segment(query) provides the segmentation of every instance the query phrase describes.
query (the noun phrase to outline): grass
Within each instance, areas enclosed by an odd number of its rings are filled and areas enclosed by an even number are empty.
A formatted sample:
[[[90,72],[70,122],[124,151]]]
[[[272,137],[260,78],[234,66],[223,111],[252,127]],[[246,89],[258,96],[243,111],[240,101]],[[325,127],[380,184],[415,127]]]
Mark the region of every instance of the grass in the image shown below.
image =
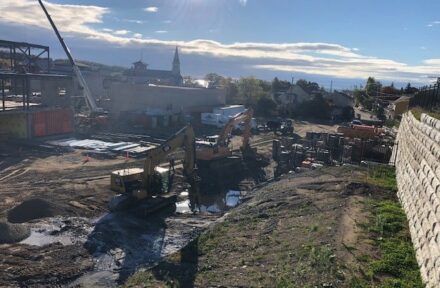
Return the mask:
[[[325,283],[340,283],[342,287],[355,287],[359,288],[374,287],[388,288],[395,287],[424,287],[420,275],[409,233],[406,217],[395,196],[397,189],[394,168],[387,166],[375,166],[367,170],[367,174],[363,180],[374,187],[371,196],[365,196],[360,203],[364,208],[367,216],[362,218],[360,226],[363,232],[361,236],[371,248],[363,250],[363,246],[344,246],[357,260],[355,275],[343,269],[354,269],[349,262],[343,264],[338,257],[338,246],[324,240],[327,233],[325,227],[330,226],[332,220],[324,217],[316,218],[309,222],[303,223],[302,208],[308,201],[297,203],[294,209],[259,205],[251,206],[236,212],[223,222],[219,223],[201,235],[186,248],[170,257],[150,271],[136,273],[126,284],[127,287],[190,287],[194,283],[202,288],[212,283],[220,284],[231,283],[231,278],[250,287],[320,287]],[[282,219],[275,226],[271,221],[271,217]],[[259,217],[270,210],[272,211],[270,217]],[[300,222],[288,222],[294,216]]]
[[[384,124],[386,127],[391,128],[395,127],[398,128],[400,124],[400,121],[399,121],[395,119],[387,119]]]
[[[374,287],[390,288],[393,287],[411,287],[413,288],[424,287],[420,274],[409,232],[408,225],[405,213],[393,194],[386,194],[385,199],[379,199],[373,198],[364,203],[367,209],[371,214],[370,218],[361,226],[365,232],[373,241],[378,257],[362,257],[364,275],[363,278],[355,277],[350,281],[350,286],[359,288]],[[394,168],[379,166],[369,170],[367,180],[371,184],[392,191],[397,191]]]
[[[423,113],[427,114],[432,117],[440,120],[440,113],[434,112],[430,111],[432,112],[427,111],[420,107],[414,107],[416,108],[412,108],[411,111],[413,115],[416,119],[420,121],[421,119],[421,114]]]
[[[395,171],[394,167],[382,165],[370,168],[369,168],[365,179],[364,179],[366,183],[392,192],[397,192],[397,184]]]

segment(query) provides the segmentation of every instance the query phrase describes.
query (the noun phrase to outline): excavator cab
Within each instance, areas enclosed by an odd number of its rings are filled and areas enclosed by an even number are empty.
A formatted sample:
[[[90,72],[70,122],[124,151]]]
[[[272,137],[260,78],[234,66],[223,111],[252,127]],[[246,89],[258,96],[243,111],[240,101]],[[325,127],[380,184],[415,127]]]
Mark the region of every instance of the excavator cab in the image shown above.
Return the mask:
[[[117,193],[122,194],[126,194],[135,196],[144,193],[139,191],[146,189],[142,189],[142,181],[143,169],[139,168],[130,168],[121,170],[113,171],[111,175],[111,190]],[[158,166],[157,166],[154,173],[150,176],[151,178],[149,188],[145,193],[149,196],[150,195],[159,195],[169,190],[170,178],[172,177],[170,169]]]

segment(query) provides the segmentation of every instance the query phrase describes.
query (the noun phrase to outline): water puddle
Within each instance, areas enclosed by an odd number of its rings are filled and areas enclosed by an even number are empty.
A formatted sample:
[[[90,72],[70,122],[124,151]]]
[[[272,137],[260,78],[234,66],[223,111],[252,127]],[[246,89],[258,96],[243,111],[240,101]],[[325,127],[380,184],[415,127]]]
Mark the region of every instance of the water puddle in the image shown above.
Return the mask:
[[[234,190],[226,190],[218,193],[204,194],[196,196],[186,192],[181,193],[175,211],[164,211],[143,219],[126,212],[109,213],[95,219],[91,219],[75,217],[59,217],[43,219],[32,224],[31,235],[20,243],[29,245],[42,246],[57,242],[65,245],[82,244],[89,252],[94,262],[94,270],[82,276],[71,284],[72,287],[114,287],[123,282],[131,275],[138,270],[150,267],[165,257],[180,250],[185,246],[225,212],[241,203],[241,192]]]
[[[176,213],[185,214],[197,213],[220,214],[226,212],[231,209],[241,204],[241,199],[242,195],[240,191],[234,190],[226,190],[216,193],[206,194],[202,194],[197,196],[191,195],[187,192],[183,192],[179,195],[182,200],[176,203]]]
[[[56,217],[52,218],[48,218],[32,224],[31,233],[29,237],[19,243],[24,244],[38,246],[43,246],[55,243],[60,243],[64,245],[73,245],[79,243],[85,243],[87,239],[87,235],[93,230],[93,224],[90,219],[77,217]]]

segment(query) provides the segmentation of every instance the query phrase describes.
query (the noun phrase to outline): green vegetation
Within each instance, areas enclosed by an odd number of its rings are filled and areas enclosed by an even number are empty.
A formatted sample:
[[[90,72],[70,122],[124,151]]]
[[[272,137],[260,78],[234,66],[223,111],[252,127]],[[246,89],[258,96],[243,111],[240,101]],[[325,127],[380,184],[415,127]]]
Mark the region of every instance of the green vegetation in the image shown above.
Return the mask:
[[[416,119],[420,121],[421,119],[421,114],[423,113],[427,114],[432,117],[440,120],[440,113],[436,112],[432,112],[427,111],[420,107],[416,107],[411,109],[411,112]]]
[[[355,277],[351,280],[351,287],[356,287],[360,288],[369,287],[406,287],[410,288],[424,287],[421,279],[419,270],[410,236],[405,213],[396,199],[393,194],[386,193],[381,199],[376,198],[372,198],[365,203],[366,209],[372,213],[367,222],[361,225],[374,244],[374,248],[377,252],[377,257],[363,257],[363,278]],[[368,172],[367,182],[378,187],[393,191],[397,190],[395,177],[395,173],[391,167],[376,167]]]
[[[398,128],[400,124],[400,121],[399,121],[395,119],[387,119],[384,124],[386,127],[391,128],[396,127]]]
[[[194,285],[200,287],[224,285],[228,287],[234,284],[252,287],[320,287],[326,285],[336,285],[331,287],[356,287],[360,288],[375,287],[388,288],[397,287],[418,288],[423,286],[410,237],[406,216],[394,195],[397,189],[394,168],[386,166],[378,166],[368,170],[357,196],[363,198],[350,207],[359,207],[359,211],[349,216],[356,218],[361,231],[356,233],[358,241],[343,246],[343,251],[348,251],[353,257],[355,264],[342,255],[338,243],[333,242],[337,221],[338,209],[323,210],[324,206],[314,206],[319,202],[311,200],[317,194],[310,192],[310,198],[291,197],[270,186],[261,195],[258,201],[251,202],[234,211],[222,222],[216,224],[182,250],[168,257],[157,266],[149,271],[139,272],[132,276],[126,284],[127,287],[190,287]],[[339,207],[340,198],[333,198],[332,203]],[[330,193],[323,190],[319,193]]]
[[[395,171],[394,167],[381,165],[382,166],[370,167],[366,176],[365,182],[371,185],[379,187],[388,190],[392,192],[397,192],[397,183],[396,178]]]

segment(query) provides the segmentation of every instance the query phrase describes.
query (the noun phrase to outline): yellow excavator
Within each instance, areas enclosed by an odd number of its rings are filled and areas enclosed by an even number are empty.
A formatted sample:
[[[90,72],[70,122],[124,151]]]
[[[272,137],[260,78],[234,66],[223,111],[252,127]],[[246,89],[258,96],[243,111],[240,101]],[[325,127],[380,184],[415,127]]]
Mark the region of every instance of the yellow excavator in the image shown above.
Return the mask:
[[[183,148],[185,152],[183,164],[183,173],[190,185],[194,186],[197,177],[195,171],[195,135],[192,127],[188,125],[176,133],[160,146],[151,149],[147,151],[146,157],[143,168],[134,168],[118,170],[111,173],[111,189],[119,194],[112,198],[109,205],[110,211],[116,211],[125,209],[131,206],[141,206],[141,210],[142,214],[147,214],[164,206],[175,202],[176,195],[171,194],[167,195],[163,194],[165,191],[169,192],[174,167],[164,168],[159,166],[168,156],[179,148]],[[172,158],[170,166],[174,165],[174,159]]]
[[[210,136],[201,141],[196,141],[196,158],[199,171],[205,175],[201,175],[202,179],[210,178],[216,178],[220,177],[224,178],[234,177],[239,174],[243,160],[255,157],[255,151],[250,147],[249,142],[251,135],[251,123],[253,115],[253,110],[250,108],[238,114],[231,118],[228,122],[222,129],[218,136]],[[229,146],[230,134],[237,125],[243,126],[242,137],[242,144],[240,148],[242,155],[233,155],[232,151]]]
[[[222,159],[228,157],[232,155],[232,151],[229,147],[229,138],[234,128],[238,125],[243,124],[242,140],[242,144],[241,149],[243,151],[250,149],[249,141],[251,136],[251,123],[253,115],[253,110],[250,108],[243,112],[238,114],[231,118],[228,122],[222,129],[218,136],[207,136],[204,140],[200,141],[196,141],[197,147],[196,153],[196,157],[197,161],[210,161],[218,159]]]

